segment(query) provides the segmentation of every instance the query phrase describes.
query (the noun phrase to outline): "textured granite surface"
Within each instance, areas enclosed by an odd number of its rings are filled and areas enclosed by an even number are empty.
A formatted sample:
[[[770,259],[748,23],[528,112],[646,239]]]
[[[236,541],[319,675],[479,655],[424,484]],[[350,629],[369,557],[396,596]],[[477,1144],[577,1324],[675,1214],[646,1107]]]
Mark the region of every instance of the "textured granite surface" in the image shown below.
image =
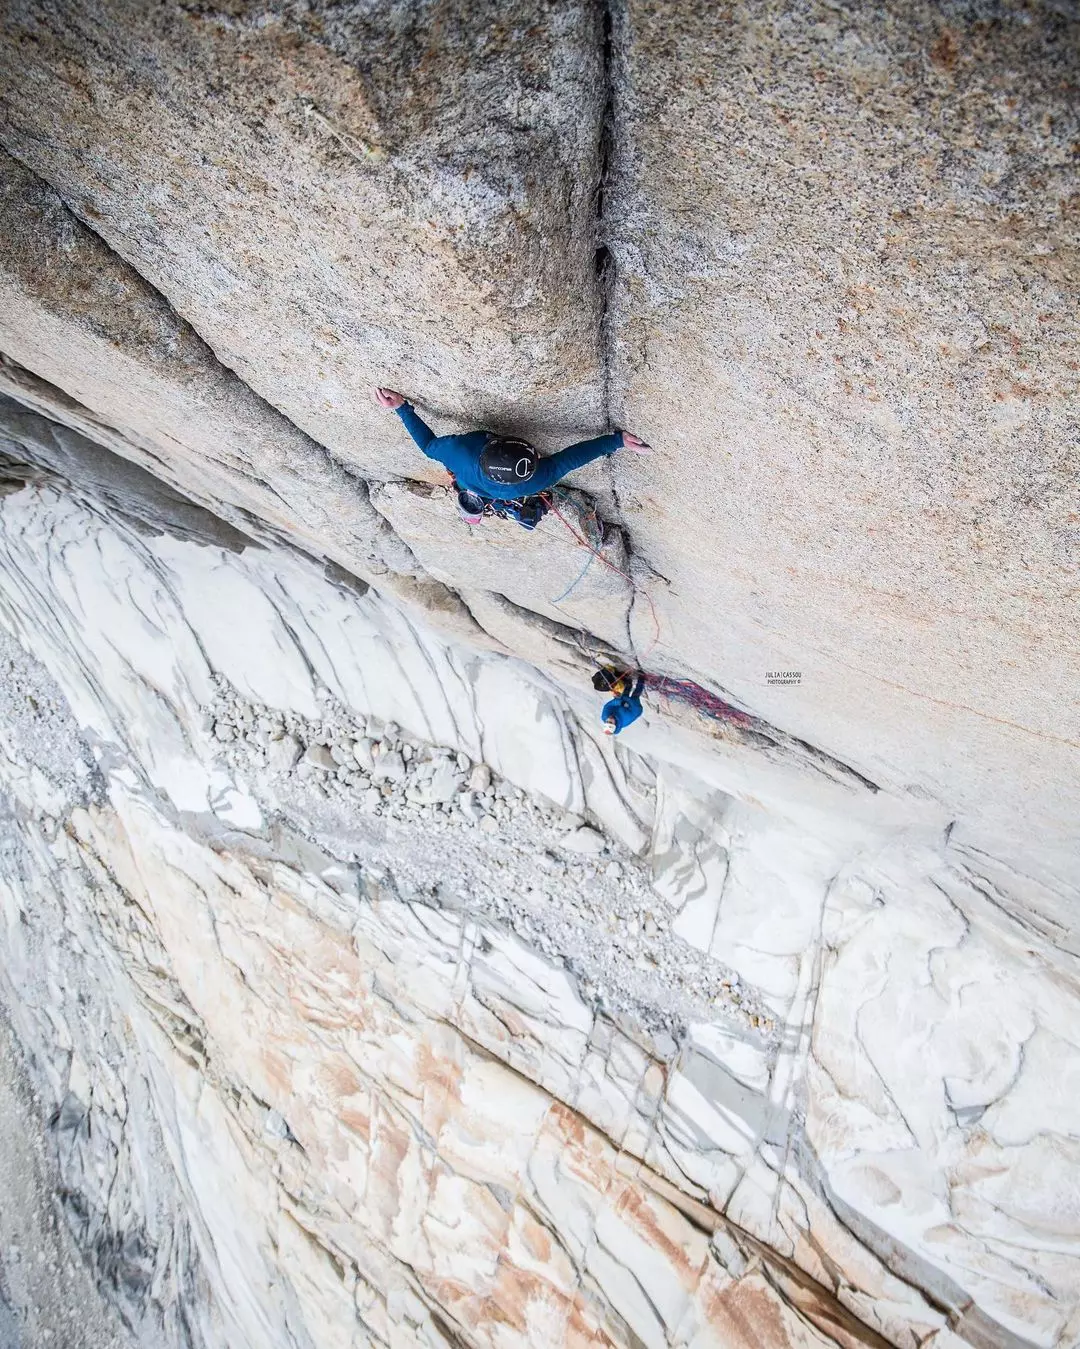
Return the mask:
[[[192,323],[223,363],[345,461],[379,477],[413,466],[413,456],[370,402],[370,384],[393,382],[449,415],[490,419],[539,431],[591,428],[600,414],[592,198],[596,186],[603,96],[599,13],[591,4],[533,1],[495,6],[444,0],[434,4],[146,4],[116,0],[102,4],[28,4],[6,12],[0,44],[3,143],[36,170]]]
[[[621,508],[636,547],[672,584],[654,588],[664,627],[662,652],[721,677],[751,705],[894,786],[908,784],[983,820],[996,839],[1035,828],[1066,846],[1074,836],[1080,717],[1075,629],[1080,538],[1078,467],[1076,173],[1078,29],[1074,7],[766,4],[721,8],[631,1],[615,25],[615,137],[606,229],[616,265],[610,321],[613,414],[661,446],[644,482],[636,464],[613,464]],[[767,684],[768,670],[801,670],[800,687]]]

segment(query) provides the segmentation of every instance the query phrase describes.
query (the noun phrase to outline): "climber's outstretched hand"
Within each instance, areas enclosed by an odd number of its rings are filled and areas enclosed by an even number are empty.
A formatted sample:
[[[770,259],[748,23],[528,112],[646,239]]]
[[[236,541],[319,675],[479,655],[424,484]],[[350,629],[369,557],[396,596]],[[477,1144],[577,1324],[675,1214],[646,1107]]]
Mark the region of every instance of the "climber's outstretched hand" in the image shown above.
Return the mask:
[[[390,410],[395,410],[403,405],[406,400],[400,393],[379,386],[375,391],[375,399],[381,407]]]
[[[638,437],[629,432],[623,431],[623,447],[639,454],[646,454],[651,453],[652,447]]]

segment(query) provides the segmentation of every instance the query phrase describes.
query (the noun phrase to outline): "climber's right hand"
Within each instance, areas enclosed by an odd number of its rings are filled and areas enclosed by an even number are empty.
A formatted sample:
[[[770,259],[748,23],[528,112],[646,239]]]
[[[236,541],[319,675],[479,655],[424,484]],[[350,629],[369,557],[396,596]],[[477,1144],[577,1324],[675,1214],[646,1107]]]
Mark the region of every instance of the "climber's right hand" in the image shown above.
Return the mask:
[[[375,399],[380,406],[388,410],[395,410],[403,405],[406,401],[403,395],[395,391],[379,387],[374,390]]]
[[[647,454],[651,452],[651,448],[645,441],[629,432],[622,431],[623,447],[639,454]]]

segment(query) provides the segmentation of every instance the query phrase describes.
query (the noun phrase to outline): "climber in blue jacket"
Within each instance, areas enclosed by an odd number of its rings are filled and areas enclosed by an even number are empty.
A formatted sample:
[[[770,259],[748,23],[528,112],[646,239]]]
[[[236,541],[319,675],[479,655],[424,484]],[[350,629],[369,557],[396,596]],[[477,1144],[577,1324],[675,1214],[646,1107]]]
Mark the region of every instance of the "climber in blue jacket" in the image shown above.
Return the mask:
[[[641,695],[645,685],[645,678],[640,675],[633,689],[609,700],[602,708],[601,716],[606,734],[615,735],[625,729],[642,716]]]
[[[376,401],[387,410],[395,410],[422,453],[444,465],[454,477],[462,517],[469,523],[478,523],[490,505],[499,511],[500,505],[527,506],[567,474],[599,458],[611,455],[623,447],[645,454],[650,448],[639,438],[627,432],[616,432],[575,444],[551,456],[541,457],[527,441],[479,430],[460,435],[437,436],[400,393],[384,388],[375,389]],[[528,528],[534,527],[544,513],[538,501],[532,510],[515,510],[512,515]]]

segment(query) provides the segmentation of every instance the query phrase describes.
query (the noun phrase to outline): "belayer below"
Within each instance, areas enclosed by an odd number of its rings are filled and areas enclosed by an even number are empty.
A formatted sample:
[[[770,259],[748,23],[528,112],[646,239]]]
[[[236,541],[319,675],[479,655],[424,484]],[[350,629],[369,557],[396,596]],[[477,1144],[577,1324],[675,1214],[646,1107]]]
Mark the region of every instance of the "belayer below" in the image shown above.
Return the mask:
[[[601,716],[606,734],[615,735],[625,729],[642,716],[641,694],[645,686],[644,676],[639,675],[636,684],[631,692],[624,691],[629,688],[629,679],[625,683],[623,692],[609,700],[602,708]]]
[[[592,687],[598,692],[609,693],[614,697],[619,697],[629,692],[633,684],[635,675],[633,671],[621,669],[607,665],[601,665],[591,678]]]
[[[505,515],[532,530],[547,511],[546,503],[538,498],[567,474],[599,458],[609,456],[624,447],[641,454],[650,451],[645,442],[627,432],[616,432],[576,444],[544,458],[526,441],[481,430],[459,435],[437,436],[400,393],[380,387],[375,392],[376,401],[383,407],[397,412],[415,443],[424,454],[445,466],[453,476],[461,515],[467,523],[476,524],[488,513]]]

